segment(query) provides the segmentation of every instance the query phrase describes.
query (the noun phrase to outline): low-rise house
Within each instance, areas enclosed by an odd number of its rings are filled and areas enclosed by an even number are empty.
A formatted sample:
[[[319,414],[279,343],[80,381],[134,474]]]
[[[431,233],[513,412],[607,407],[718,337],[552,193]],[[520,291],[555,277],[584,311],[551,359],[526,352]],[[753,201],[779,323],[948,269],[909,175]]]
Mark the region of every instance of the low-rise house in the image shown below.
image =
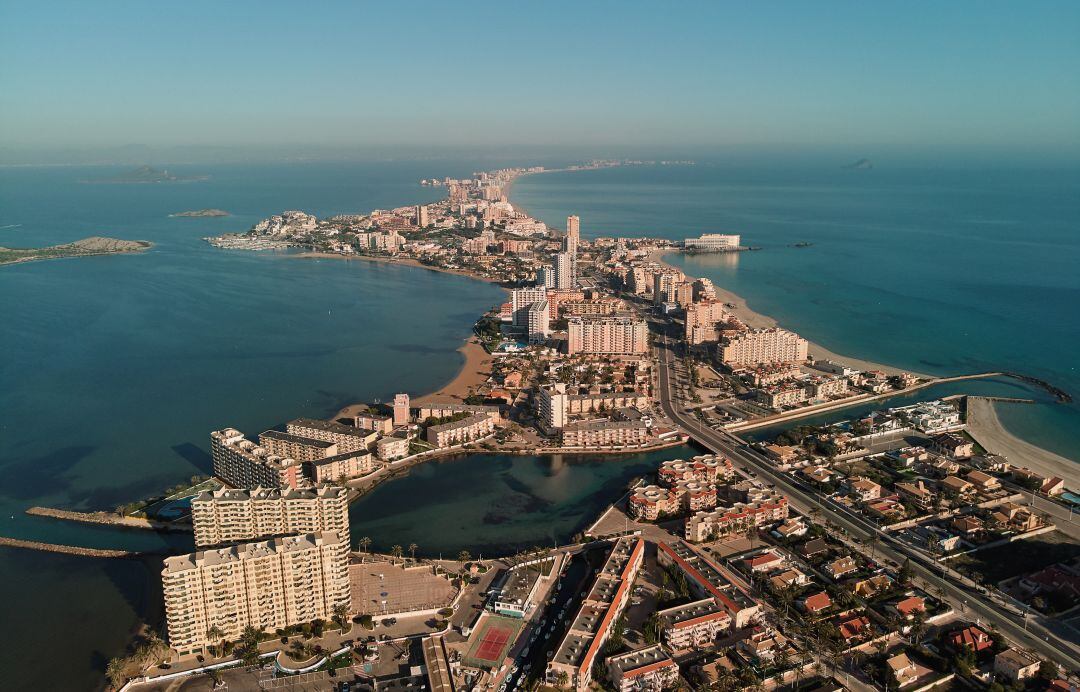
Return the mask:
[[[766,456],[770,459],[779,463],[784,464],[790,463],[797,459],[799,451],[799,447],[770,444],[765,446],[763,450]]]
[[[736,645],[736,649],[752,657],[765,661],[773,661],[779,653],[789,648],[789,640],[782,634],[771,627],[755,626],[749,636],[739,641]]]
[[[860,501],[865,502],[878,499],[881,497],[882,488],[879,484],[867,478],[859,476],[853,476],[848,480],[847,485],[851,494],[857,497]]]
[[[844,576],[859,570],[858,564],[854,557],[850,556],[843,556],[829,563],[825,568],[830,577],[835,581]]]
[[[970,482],[952,475],[949,475],[941,481],[941,487],[944,492],[957,496],[963,497],[973,493],[976,487]]]
[[[1040,492],[1049,496],[1056,496],[1061,494],[1065,491],[1064,480],[1059,477],[1054,477],[1046,480],[1039,489]]]
[[[821,538],[816,538],[808,541],[799,546],[798,551],[803,557],[810,558],[820,555],[826,554],[830,551],[830,547],[827,541]]]
[[[942,433],[931,438],[930,444],[932,449],[944,455],[955,459],[972,457],[974,451],[974,443],[970,440],[960,435],[952,433]]]
[[[793,538],[807,534],[808,528],[798,517],[787,521],[775,528],[772,532],[779,538]]]
[[[1022,533],[1040,528],[1043,524],[1039,517],[1031,510],[1011,502],[1001,504],[991,515],[991,520],[1004,530],[1011,530]]]
[[[871,623],[868,617],[864,615],[858,615],[856,616],[843,619],[838,623],[839,633],[844,642],[851,645],[865,638],[872,632]]]
[[[953,518],[950,524],[951,528],[956,531],[962,536],[968,538],[974,538],[985,532],[985,526],[983,521],[978,517],[971,515],[961,515]]]
[[[748,570],[753,573],[762,572],[770,572],[784,565],[784,559],[772,551],[766,551],[755,556],[743,560],[743,563]]]
[[[1001,486],[999,479],[982,471],[976,470],[972,470],[966,475],[966,479],[977,487],[980,492],[990,492],[999,489]]]
[[[966,649],[978,654],[993,647],[993,641],[989,634],[978,626],[971,625],[962,629],[951,632],[948,636],[947,640],[949,644],[953,649],[958,651]]]
[[[1018,682],[1035,677],[1041,664],[1038,658],[1026,650],[1014,646],[997,654],[994,660],[994,671],[1013,682]]]
[[[872,514],[880,517],[884,522],[893,522],[903,519],[905,515],[902,505],[895,498],[884,498],[866,504],[866,510]]]
[[[848,585],[854,595],[866,598],[870,598],[877,594],[885,592],[892,588],[893,582],[889,576],[882,574],[878,574],[865,579],[854,581]]]
[[[790,588],[807,584],[810,582],[810,578],[799,570],[794,568],[791,568],[769,576],[769,580],[774,589],[781,591]]]
[[[834,472],[824,466],[811,466],[813,467],[808,467],[802,471],[803,475],[810,480],[817,483],[829,483],[833,478]]]
[[[920,612],[925,613],[926,609],[924,599],[917,596],[910,596],[894,604],[893,608],[902,619],[909,620],[914,618],[916,614]]]
[[[911,446],[887,452],[886,455],[892,462],[896,466],[902,468],[910,468],[917,462],[925,461],[929,458],[929,454],[927,450],[920,446]]]
[[[921,509],[925,510],[931,508],[934,503],[934,494],[921,479],[914,483],[900,482],[895,484],[895,488],[903,499],[908,501]]]
[[[821,591],[805,598],[802,602],[802,606],[807,613],[812,615],[820,613],[828,609],[833,604],[827,592]]]
[[[918,677],[918,670],[916,666],[905,653],[900,653],[887,659],[887,664],[889,669],[900,686],[903,687],[916,681]]]

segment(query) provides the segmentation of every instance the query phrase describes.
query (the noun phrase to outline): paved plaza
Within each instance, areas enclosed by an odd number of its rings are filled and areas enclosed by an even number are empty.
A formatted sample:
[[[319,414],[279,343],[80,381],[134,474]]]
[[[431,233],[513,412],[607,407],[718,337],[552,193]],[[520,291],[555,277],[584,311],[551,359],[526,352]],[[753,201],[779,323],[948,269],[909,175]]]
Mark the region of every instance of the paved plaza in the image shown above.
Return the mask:
[[[387,561],[375,561],[350,564],[351,602],[353,613],[371,614],[375,617],[422,610],[440,609],[449,605],[457,591],[445,576],[437,575],[431,565],[404,566],[400,563]]]

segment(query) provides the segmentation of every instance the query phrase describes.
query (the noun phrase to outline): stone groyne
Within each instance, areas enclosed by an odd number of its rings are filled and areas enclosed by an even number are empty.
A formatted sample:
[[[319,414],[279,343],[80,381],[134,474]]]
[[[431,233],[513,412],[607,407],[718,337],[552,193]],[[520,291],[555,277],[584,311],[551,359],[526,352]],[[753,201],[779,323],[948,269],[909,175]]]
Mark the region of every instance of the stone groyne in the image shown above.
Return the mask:
[[[63,520],[105,525],[116,527],[160,531],[190,532],[192,528],[188,525],[181,525],[140,518],[122,516],[108,512],[83,512],[36,506],[26,510],[26,514]]]
[[[149,555],[164,554],[160,553],[141,552],[110,549],[89,548],[33,541],[4,537],[0,536],[0,546],[10,547],[95,558],[117,558],[138,559]]]

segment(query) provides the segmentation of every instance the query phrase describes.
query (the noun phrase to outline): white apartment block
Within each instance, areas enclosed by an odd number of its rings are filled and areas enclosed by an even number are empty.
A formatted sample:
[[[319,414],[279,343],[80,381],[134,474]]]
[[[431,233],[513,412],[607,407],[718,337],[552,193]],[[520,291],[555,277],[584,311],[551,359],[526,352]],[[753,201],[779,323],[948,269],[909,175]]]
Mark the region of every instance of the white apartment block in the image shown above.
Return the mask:
[[[643,320],[628,316],[585,316],[568,318],[568,354],[629,355],[645,354],[649,348],[647,323]]]
[[[292,458],[279,456],[245,438],[242,432],[232,428],[228,428],[211,433],[211,452],[214,475],[234,487],[245,488],[265,487],[270,488],[296,488],[304,484],[301,461]]]
[[[348,489],[331,486],[323,486],[315,489],[281,491],[277,489],[257,488],[252,490],[238,489],[222,489],[200,493],[192,499],[191,507],[195,544],[198,548],[255,540],[270,537],[331,531],[338,532],[347,542],[349,537],[348,500]]]
[[[695,649],[710,646],[720,634],[730,630],[731,618],[714,598],[707,598],[659,611],[657,615],[660,625],[660,634],[665,645],[674,650]]]
[[[409,439],[393,436],[381,437],[376,443],[376,453],[379,458],[385,461],[391,461],[408,456],[409,450]]]
[[[529,343],[536,344],[543,344],[551,334],[548,300],[542,300],[529,305],[526,312],[526,331]]]
[[[646,423],[638,421],[612,421],[602,420],[566,424],[562,429],[562,444],[566,447],[614,447],[642,445],[648,442],[650,435],[650,428]]]
[[[538,302],[547,300],[547,288],[543,285],[538,286],[521,288],[511,291],[511,312],[514,326],[521,327],[527,327],[528,321],[528,308],[533,304]]]
[[[664,270],[653,275],[653,303],[658,304],[665,302],[676,302],[676,297],[675,292],[677,285],[684,281],[684,276],[682,272],[675,270]]]
[[[710,300],[686,306],[685,325],[685,338],[691,344],[697,344],[717,340],[718,334],[715,325],[727,318],[727,314],[723,302],[715,300]]]
[[[658,645],[607,658],[608,677],[618,692],[661,692],[661,690],[672,688],[679,679],[679,667]]]
[[[576,271],[576,259],[571,252],[561,252],[556,254],[553,262],[554,276],[554,287],[557,289],[571,289],[575,287],[577,282]]]
[[[726,234],[708,233],[702,235],[697,238],[686,238],[683,246],[687,249],[702,252],[722,252],[739,250],[741,238],[739,234]]]
[[[537,391],[536,400],[538,419],[547,432],[552,432],[563,429],[567,422],[568,402],[569,396],[566,392],[566,384],[559,383],[550,388],[542,388]]]
[[[748,503],[736,503],[731,506],[719,507],[712,511],[697,512],[687,519],[685,526],[685,536],[688,541],[704,541],[715,535],[721,537],[744,531],[752,527],[759,527],[786,519],[789,513],[788,498],[775,494],[770,497]]]
[[[719,348],[719,355],[722,362],[732,367],[751,366],[773,363],[805,362],[808,356],[808,342],[794,333],[780,328],[748,330],[725,338]]]
[[[495,425],[490,416],[480,413],[467,416],[460,420],[443,424],[429,426],[426,431],[426,441],[436,447],[444,447],[476,441],[494,432]]]
[[[333,617],[334,606],[350,604],[348,564],[349,541],[335,532],[322,532],[274,539],[165,558],[162,579],[169,644],[183,657],[202,652],[206,646],[224,640],[236,641],[249,624],[261,631],[271,631],[289,626]],[[221,631],[221,637],[211,641],[209,634],[214,627]]]

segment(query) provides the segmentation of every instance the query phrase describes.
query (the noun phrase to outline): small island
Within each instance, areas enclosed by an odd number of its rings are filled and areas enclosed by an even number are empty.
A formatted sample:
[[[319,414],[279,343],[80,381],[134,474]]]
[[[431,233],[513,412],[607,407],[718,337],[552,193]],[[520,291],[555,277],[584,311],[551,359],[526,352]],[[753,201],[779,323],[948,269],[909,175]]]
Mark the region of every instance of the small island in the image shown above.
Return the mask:
[[[230,213],[220,209],[212,209],[191,210],[170,214],[170,218],[201,218],[224,217],[230,216]]]
[[[152,248],[152,243],[145,241],[133,241],[102,237],[89,237],[75,242],[40,248],[12,248],[0,247],[0,266],[38,260],[138,252]]]
[[[130,184],[153,183],[190,182],[204,181],[210,178],[206,175],[186,176],[180,176],[163,169],[158,169],[145,165],[130,171],[116,175],[98,178],[85,179],[79,182],[89,184]]]

